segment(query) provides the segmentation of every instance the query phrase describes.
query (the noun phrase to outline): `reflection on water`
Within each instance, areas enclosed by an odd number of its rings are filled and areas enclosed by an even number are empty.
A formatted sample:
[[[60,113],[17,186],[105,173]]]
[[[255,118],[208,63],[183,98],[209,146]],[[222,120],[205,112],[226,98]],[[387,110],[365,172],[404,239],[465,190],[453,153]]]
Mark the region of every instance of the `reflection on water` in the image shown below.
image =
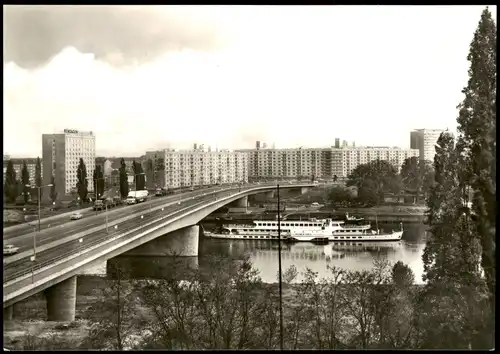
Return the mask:
[[[376,257],[384,257],[392,263],[401,261],[410,266],[415,274],[415,282],[422,283],[423,264],[421,259],[425,243],[425,231],[423,226],[415,226],[405,230],[402,241],[394,242],[331,242],[326,245],[318,245],[310,243],[296,243],[292,244],[282,243],[282,266],[284,270],[293,265],[302,273],[308,267],[322,277],[327,277],[329,273],[327,266],[334,266],[343,268],[347,270],[357,270],[370,269]],[[200,255],[197,264],[198,268],[207,268],[205,260],[207,255],[216,255],[240,259],[248,255],[264,282],[277,282],[276,276],[278,265],[278,242],[263,240],[236,240],[202,239],[200,246]],[[128,257],[116,257],[120,262],[136,269],[134,273],[141,277],[159,277],[168,273],[169,261],[166,257]],[[106,274],[106,264],[84,272],[88,274]],[[301,281],[303,274],[299,274],[297,281]]]

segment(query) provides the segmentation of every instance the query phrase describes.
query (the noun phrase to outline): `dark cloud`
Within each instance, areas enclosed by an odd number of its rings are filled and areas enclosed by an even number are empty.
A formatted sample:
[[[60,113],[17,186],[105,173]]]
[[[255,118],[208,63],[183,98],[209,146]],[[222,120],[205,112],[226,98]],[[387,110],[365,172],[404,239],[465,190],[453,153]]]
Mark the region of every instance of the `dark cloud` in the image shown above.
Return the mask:
[[[18,65],[26,68],[42,65],[67,46],[72,46],[85,53],[93,53],[98,58],[106,60],[119,57],[128,62],[148,60],[168,51],[188,48],[200,50],[216,49],[222,42],[214,25],[195,16],[191,16],[188,10],[176,8],[160,9],[155,7],[123,6],[20,6],[4,6],[3,22],[4,38],[3,36],[4,63],[13,61]]]

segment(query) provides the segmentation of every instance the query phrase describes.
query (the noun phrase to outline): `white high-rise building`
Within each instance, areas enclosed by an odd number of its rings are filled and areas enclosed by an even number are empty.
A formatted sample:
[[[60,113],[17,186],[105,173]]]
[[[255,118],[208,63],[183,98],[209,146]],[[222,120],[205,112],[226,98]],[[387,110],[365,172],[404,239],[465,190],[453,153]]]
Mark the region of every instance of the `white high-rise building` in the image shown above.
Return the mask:
[[[410,148],[414,149],[418,149],[420,153],[420,160],[427,160],[432,162],[434,160],[435,152],[435,146],[439,137],[445,130],[439,129],[418,129],[410,132]]]
[[[226,150],[213,151],[193,150],[178,151],[171,149],[146,152],[146,160],[151,159],[154,166],[163,166],[164,182],[164,187],[173,188],[231,183],[240,183],[248,181],[248,159],[247,154]],[[160,171],[155,171],[155,173],[163,173]],[[161,159],[160,163],[156,162]]]
[[[66,195],[70,194],[75,190],[78,179],[77,172],[80,158],[82,158],[85,164],[88,182],[88,191],[94,191],[94,185],[92,177],[95,169],[96,148],[95,147],[95,135],[91,132],[84,132],[75,130],[65,129],[63,133],[57,134],[42,134],[43,168],[43,175],[44,185],[51,183],[52,176],[54,176],[57,195]],[[50,193],[44,193],[45,196]]]

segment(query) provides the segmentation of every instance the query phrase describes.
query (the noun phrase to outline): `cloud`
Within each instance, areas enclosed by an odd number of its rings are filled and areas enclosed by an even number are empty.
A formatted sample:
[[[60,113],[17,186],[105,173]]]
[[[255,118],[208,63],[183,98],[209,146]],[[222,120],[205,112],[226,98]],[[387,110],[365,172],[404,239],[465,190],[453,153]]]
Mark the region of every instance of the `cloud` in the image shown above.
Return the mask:
[[[12,61],[21,67],[30,68],[42,65],[66,47],[71,46],[85,53],[93,53],[97,59],[102,59],[116,65],[147,61],[168,51],[185,49],[206,50],[214,50],[224,45],[224,38],[218,35],[216,25],[208,19],[187,8],[172,6],[155,7],[127,6],[35,6],[19,5],[17,6],[4,6],[3,20],[4,40],[4,63]]]
[[[275,143],[277,147],[328,146],[338,137],[362,145],[409,146],[409,130],[417,128],[453,128],[456,124],[456,107],[462,98],[461,89],[467,82],[467,52],[482,9],[426,7],[412,9],[388,7],[365,10],[354,7],[231,7],[190,8],[154,7],[155,14],[139,15],[147,11],[140,8],[115,10],[119,19],[108,18],[111,24],[100,31],[89,27],[89,34],[74,16],[75,29],[56,24],[67,22],[30,19],[29,23],[46,23],[39,27],[40,40],[48,49],[36,43],[36,33],[29,35],[20,27],[10,35],[10,59],[4,62],[4,151],[13,154],[30,156],[41,153],[41,133],[53,133],[67,128],[96,131],[98,153],[118,156],[143,154],[145,150],[169,147],[188,147],[195,142],[233,148],[254,146],[256,140]],[[104,22],[105,15],[96,15],[95,27]],[[117,31],[124,37],[111,40]],[[155,54],[142,57],[144,51]]]

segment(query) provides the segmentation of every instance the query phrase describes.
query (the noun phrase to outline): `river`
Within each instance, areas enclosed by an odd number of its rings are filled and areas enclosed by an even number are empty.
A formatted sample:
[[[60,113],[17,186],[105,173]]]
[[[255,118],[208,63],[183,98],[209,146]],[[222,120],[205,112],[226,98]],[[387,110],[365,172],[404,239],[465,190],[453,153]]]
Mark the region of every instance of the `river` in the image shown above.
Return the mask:
[[[327,245],[317,245],[309,243],[282,244],[282,269],[284,270],[294,264],[299,274],[295,281],[299,281],[303,279],[302,273],[307,267],[318,273],[318,277],[326,277],[330,274],[327,266],[335,266],[350,270],[371,269],[374,260],[378,257],[386,258],[392,263],[402,261],[412,269],[415,275],[415,282],[421,285],[423,272],[422,255],[425,245],[426,229],[425,225],[408,225],[404,232],[402,242],[377,242],[335,243],[331,242]],[[264,282],[271,283],[277,282],[278,256],[278,243],[264,240],[222,240],[201,238],[199,254],[198,259],[190,259],[190,264],[200,267],[206,267],[203,261],[206,255],[219,255],[238,259],[248,255],[255,268]],[[126,263],[134,269],[134,273],[141,277],[157,277],[162,275],[169,266],[167,257],[118,257],[121,263]],[[106,265],[102,264],[85,271],[84,274],[106,275]],[[400,225],[383,225],[384,229],[398,228]]]

